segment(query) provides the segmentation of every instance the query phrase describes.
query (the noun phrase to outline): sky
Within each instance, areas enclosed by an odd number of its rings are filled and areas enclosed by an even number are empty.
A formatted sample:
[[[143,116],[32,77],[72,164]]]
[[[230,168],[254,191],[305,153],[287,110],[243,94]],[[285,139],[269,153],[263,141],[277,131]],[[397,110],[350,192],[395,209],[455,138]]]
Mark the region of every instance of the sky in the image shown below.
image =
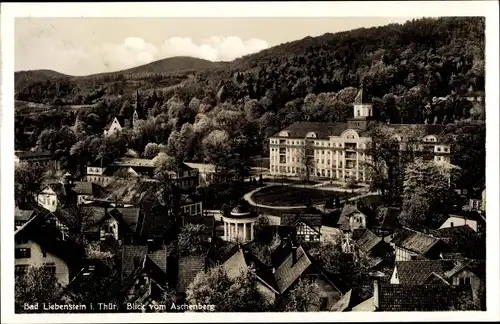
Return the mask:
[[[97,73],[117,71],[149,63],[160,59],[177,56],[190,56],[215,61],[227,61],[277,45],[309,36],[318,36],[328,32],[333,33],[363,27],[381,26],[393,23],[402,23],[413,18],[386,17],[334,17],[330,18],[15,18],[15,71],[39,69],[48,69],[71,75],[87,75]]]

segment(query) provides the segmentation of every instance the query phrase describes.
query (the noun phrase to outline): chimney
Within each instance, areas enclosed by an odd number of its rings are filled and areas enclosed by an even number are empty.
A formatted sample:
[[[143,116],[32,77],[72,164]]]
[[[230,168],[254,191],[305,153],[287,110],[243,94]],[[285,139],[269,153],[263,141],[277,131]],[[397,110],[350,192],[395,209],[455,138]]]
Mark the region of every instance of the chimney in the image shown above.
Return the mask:
[[[379,285],[378,280],[374,280],[373,284],[374,286],[373,294],[374,304],[375,308],[378,309],[379,307]]]

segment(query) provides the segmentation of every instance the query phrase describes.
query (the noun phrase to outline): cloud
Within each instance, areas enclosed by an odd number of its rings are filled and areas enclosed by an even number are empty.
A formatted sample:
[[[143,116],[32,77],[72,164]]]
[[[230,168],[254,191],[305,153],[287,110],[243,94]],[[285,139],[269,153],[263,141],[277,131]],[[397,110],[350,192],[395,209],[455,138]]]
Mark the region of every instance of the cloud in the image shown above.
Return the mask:
[[[85,75],[104,72],[108,72],[131,68],[165,58],[177,56],[189,56],[214,61],[230,61],[242,56],[260,51],[270,46],[266,41],[259,39],[252,39],[244,40],[235,36],[214,36],[195,43],[191,38],[173,37],[166,40],[158,47],[139,37],[132,36],[126,38],[120,43],[106,43],[86,48],[78,46],[78,42],[57,40],[50,38],[37,37],[33,40],[23,42],[16,50],[16,70],[43,69],[52,69],[64,73],[75,75]]]
[[[167,40],[165,42],[161,48],[161,53],[165,55],[165,57],[178,56],[190,56],[205,59],[212,61],[230,61],[242,56],[260,51],[269,47],[269,45],[266,41],[259,39],[251,39],[244,41],[241,38],[233,36],[226,37],[214,36],[207,39],[203,40],[201,44],[196,44],[189,38],[174,37]]]

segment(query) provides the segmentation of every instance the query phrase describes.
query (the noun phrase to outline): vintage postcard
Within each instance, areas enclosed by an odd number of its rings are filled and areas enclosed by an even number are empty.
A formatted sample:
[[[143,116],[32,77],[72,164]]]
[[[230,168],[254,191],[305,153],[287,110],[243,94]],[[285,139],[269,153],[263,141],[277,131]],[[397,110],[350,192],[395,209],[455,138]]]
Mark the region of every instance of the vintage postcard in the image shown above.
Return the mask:
[[[2,322],[120,322],[259,321],[290,322],[306,319],[313,321],[448,320],[498,320],[498,236],[498,6],[489,0],[457,3],[381,2],[266,3],[46,4],[2,5],[2,168]]]

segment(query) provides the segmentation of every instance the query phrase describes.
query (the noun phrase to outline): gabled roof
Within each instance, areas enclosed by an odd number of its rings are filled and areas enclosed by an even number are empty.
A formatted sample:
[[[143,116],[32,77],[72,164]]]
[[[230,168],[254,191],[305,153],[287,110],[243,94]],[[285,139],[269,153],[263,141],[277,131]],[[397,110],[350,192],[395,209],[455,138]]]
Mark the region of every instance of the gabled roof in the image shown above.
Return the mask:
[[[447,279],[453,276],[460,271],[467,268],[467,269],[471,271],[479,277],[482,278],[486,277],[485,276],[485,260],[460,260],[456,262],[454,267],[445,272],[444,275]]]
[[[92,195],[96,194],[99,189],[99,187],[96,183],[77,181],[76,180],[74,189],[78,195]]]
[[[279,292],[284,293],[307,269],[312,263],[308,256],[301,245],[295,250],[295,263],[292,262],[294,261],[293,254],[294,252],[291,252],[288,256],[275,271],[275,278]]]
[[[451,286],[439,284],[437,285],[400,285],[380,284],[378,294],[378,311],[439,311],[456,310],[460,309],[461,304],[466,300],[472,300],[472,291],[470,286]]]
[[[202,255],[194,255],[192,256],[181,256],[179,259],[179,265],[177,289],[175,289],[179,292],[186,292],[187,288],[191,284],[198,273],[204,271],[205,267],[205,257]]]
[[[454,260],[412,260],[410,261],[396,261],[396,270],[398,274],[399,283],[402,285],[415,285],[424,284],[425,282],[432,273],[435,273],[442,276],[447,271],[455,267]]]
[[[70,269],[76,269],[80,267],[83,259],[84,259],[84,250],[82,246],[68,239],[63,240],[61,233],[57,228],[53,227],[47,226],[45,222],[44,215],[38,213],[37,215],[20,228],[14,233],[15,238],[21,238],[33,241],[40,245],[42,249],[60,258],[65,261]]]
[[[471,228],[467,225],[438,229],[431,232],[433,236],[438,237],[445,242],[457,252],[461,253],[464,257],[474,259],[484,259],[486,255],[486,242],[480,238],[478,234]]]
[[[451,213],[450,212],[449,217],[455,217],[469,220],[473,220],[479,223],[484,225],[486,222],[485,218],[482,215],[475,211],[466,211],[462,210],[457,212]]]
[[[147,254],[147,245],[124,245],[122,249],[122,280],[124,280],[130,276],[135,270],[143,260],[143,259]]]
[[[439,284],[450,285],[450,283],[441,275],[435,272],[432,272],[429,276],[424,282],[423,284],[429,284],[434,285]]]
[[[27,221],[35,214],[35,210],[28,210],[20,209],[17,207],[15,207],[15,220],[18,221]]]
[[[339,301],[330,308],[330,311],[341,312],[355,311],[354,310],[354,308],[358,305],[359,305],[364,299],[365,301],[367,296],[363,297],[359,288],[352,288],[354,289],[350,289],[347,293],[343,295]]]
[[[439,240],[439,239],[433,236],[429,235],[413,230],[407,228],[403,228],[395,236],[392,241],[396,246],[415,252],[422,255],[428,252]]]
[[[381,242],[383,242],[383,238],[377,235],[371,231],[367,229],[366,229],[359,239],[355,242],[355,244],[358,249],[364,253],[369,253],[375,246]]]
[[[173,220],[170,214],[165,213],[162,208],[154,208],[149,211],[144,215],[144,219],[141,226],[139,235],[143,238],[164,238],[168,232],[172,228]]]

